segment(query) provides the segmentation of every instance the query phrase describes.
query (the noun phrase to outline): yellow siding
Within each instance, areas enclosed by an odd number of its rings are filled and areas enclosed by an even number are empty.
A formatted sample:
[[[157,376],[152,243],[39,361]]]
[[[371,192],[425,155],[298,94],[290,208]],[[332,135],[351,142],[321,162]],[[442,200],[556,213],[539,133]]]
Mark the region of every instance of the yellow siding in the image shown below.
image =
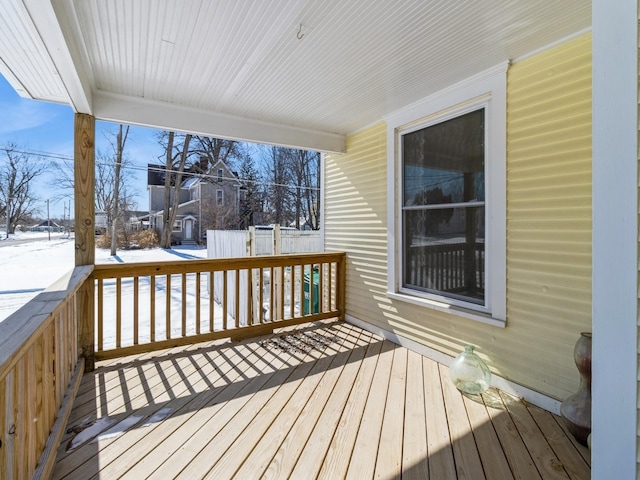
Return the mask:
[[[573,359],[573,346],[580,332],[591,329],[591,37],[586,34],[513,65],[508,74],[507,245],[507,328],[503,329],[387,298],[387,255],[386,126],[383,122],[347,138],[347,154],[326,156],[326,245],[329,250],[344,250],[348,252],[347,314],[454,356],[468,343],[476,344],[497,374],[561,400],[577,388],[579,378]]]
[[[636,400],[638,404],[638,410],[636,419],[637,423],[637,430],[636,455],[637,459],[636,472],[636,479],[640,479],[640,380],[637,386]],[[640,340],[640,290],[638,293],[638,315],[637,322],[639,326],[638,333],[638,337]],[[640,373],[640,352],[638,352],[637,363],[638,361],[637,370]],[[640,252],[640,232],[638,232],[638,252]],[[639,92],[640,90],[640,70],[638,74]],[[640,39],[639,37],[638,53],[640,59]],[[639,199],[640,197],[640,178],[638,179],[639,189]],[[640,0],[638,2],[638,11],[640,11]],[[640,119],[640,104],[639,106],[639,121]],[[639,280],[638,284],[640,285],[640,271],[639,273]],[[640,131],[639,133],[639,146],[640,144]],[[639,219],[640,217],[640,204],[639,206]],[[640,151],[639,153],[639,165],[640,163]],[[640,347],[640,341],[638,341],[639,349]],[[638,266],[640,270],[640,261]],[[640,126],[640,121],[638,123]]]

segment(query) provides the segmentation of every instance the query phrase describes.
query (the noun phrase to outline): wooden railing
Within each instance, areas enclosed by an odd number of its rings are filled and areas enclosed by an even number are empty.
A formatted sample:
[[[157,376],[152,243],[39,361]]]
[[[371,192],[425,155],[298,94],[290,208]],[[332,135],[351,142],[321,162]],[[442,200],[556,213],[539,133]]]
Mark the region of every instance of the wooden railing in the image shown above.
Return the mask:
[[[420,245],[411,245],[406,259],[409,276],[405,281],[410,285],[446,292],[456,293],[463,292],[470,294],[484,291],[484,271],[485,251],[483,243],[478,243],[469,247],[464,243],[454,244]]]
[[[344,318],[345,253],[322,253],[293,255],[128,264],[96,265],[94,272],[96,287],[96,359],[103,359],[221,338],[239,339],[268,333],[279,327],[335,317]]]
[[[0,323],[0,478],[47,478],[53,468],[57,446],[62,435],[83,370],[83,359],[78,360],[77,337],[78,313],[76,307],[76,297],[79,289],[90,276],[93,266],[76,268],[9,317]]]

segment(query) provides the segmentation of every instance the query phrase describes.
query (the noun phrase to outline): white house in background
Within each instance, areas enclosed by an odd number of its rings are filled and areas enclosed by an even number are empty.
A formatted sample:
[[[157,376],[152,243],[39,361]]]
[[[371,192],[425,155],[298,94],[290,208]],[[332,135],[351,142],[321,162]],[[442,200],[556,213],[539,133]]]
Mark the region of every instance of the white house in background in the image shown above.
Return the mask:
[[[184,243],[200,242],[203,238],[207,229],[222,229],[231,224],[237,222],[240,210],[240,204],[244,197],[246,189],[238,178],[235,172],[231,171],[223,161],[219,160],[203,174],[185,173],[189,177],[179,190],[179,202],[177,215],[173,226],[172,235],[175,242]],[[149,226],[161,233],[163,228],[165,184],[165,168],[160,165],[148,165]],[[175,194],[175,189],[172,188],[170,200]]]

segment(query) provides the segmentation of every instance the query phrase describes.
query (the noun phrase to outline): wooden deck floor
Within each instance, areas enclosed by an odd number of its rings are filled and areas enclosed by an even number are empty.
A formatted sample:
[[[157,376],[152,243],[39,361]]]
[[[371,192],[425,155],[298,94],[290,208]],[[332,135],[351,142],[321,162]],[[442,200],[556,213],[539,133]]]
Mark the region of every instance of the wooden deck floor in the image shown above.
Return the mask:
[[[443,366],[349,324],[331,323],[307,325],[287,333],[236,343],[194,345],[104,363],[84,378],[58,455],[54,479],[173,479],[341,478],[492,479],[589,479],[589,452],[569,438],[558,417],[493,389],[481,397],[464,397],[453,387]]]

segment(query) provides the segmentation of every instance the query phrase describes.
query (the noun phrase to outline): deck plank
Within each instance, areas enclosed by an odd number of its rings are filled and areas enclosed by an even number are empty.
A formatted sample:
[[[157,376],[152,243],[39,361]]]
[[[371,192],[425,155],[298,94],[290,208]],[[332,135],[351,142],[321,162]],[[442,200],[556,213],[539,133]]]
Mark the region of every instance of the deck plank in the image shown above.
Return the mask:
[[[425,398],[425,405],[427,424],[427,434],[430,478],[441,479],[456,478],[455,464],[447,420],[447,413],[445,408],[441,382],[437,363],[427,358],[423,358],[423,367]]]
[[[579,444],[580,449],[572,443],[558,423],[558,419],[553,414],[535,406],[527,404],[527,408],[549,444],[558,457],[563,458],[562,462],[566,471],[572,480],[579,480],[589,478],[590,474],[590,469],[580,451],[583,450],[588,454],[588,450]]]
[[[590,477],[589,451],[576,443],[557,416],[493,389],[477,397],[461,396],[448,379],[446,367],[345,322],[323,321],[289,328],[268,336],[236,342],[210,342],[102,362],[94,373],[86,374],[73,412],[76,430],[69,432],[59,450],[53,478],[60,480],[111,478],[139,479],[208,478],[257,478],[458,479],[557,479],[586,480]],[[303,349],[289,348],[298,339],[319,335],[332,340]],[[83,425],[85,418],[97,423]]]
[[[439,365],[439,369],[441,377],[441,382],[448,422],[451,441],[458,479],[464,479],[485,480],[484,472],[470,423],[464,405],[463,397],[453,384],[449,379],[448,368],[443,365]]]
[[[293,373],[292,378],[273,395],[258,414],[253,419],[241,434],[235,439],[230,447],[205,477],[211,479],[232,478],[272,425],[281,431],[288,431],[300,411],[320,380],[320,374],[326,370],[331,362],[332,357],[322,355],[325,350],[320,350],[313,362],[307,361],[297,367]],[[343,346],[347,348],[364,350],[362,346],[345,342]],[[214,460],[210,458],[212,465]],[[241,479],[244,475],[238,475]]]
[[[318,477],[327,479],[334,478],[344,478],[348,469],[352,451],[365,408],[365,404],[370,391],[378,358],[383,342],[379,340],[369,344],[367,351],[363,360],[351,393],[336,429],[335,433],[324,460]]]
[[[348,359],[342,370],[328,399],[305,445],[291,474],[292,478],[317,478],[321,465],[334,434],[337,424],[357,375],[366,352],[366,345],[359,345],[359,340],[354,347],[358,344],[358,348],[352,348]]]
[[[199,389],[208,388],[211,384],[206,377],[200,376],[213,374],[214,368],[210,361],[215,361],[218,355],[216,351],[212,352],[213,358],[207,359],[203,349],[203,353],[198,353],[179,359],[180,363],[188,363],[194,366],[194,372],[189,375],[187,379],[194,377],[192,388]],[[66,452],[61,448],[57,459],[56,478],[65,475],[91,459],[94,454],[94,449],[70,449]],[[152,417],[162,415],[161,411],[167,408],[161,402],[136,408],[135,415],[139,417],[139,422],[132,423],[130,415],[117,415],[119,421],[110,428],[117,432],[123,432],[127,430],[126,426],[131,429],[138,423],[142,425]],[[114,441],[117,436],[112,434],[106,439],[104,434],[108,427],[94,431],[101,450],[101,464],[106,465],[108,458],[114,459],[108,455],[114,447],[109,447],[110,443]],[[176,388],[176,394],[181,397],[188,389],[186,384],[182,386],[182,391]],[[115,454],[115,458],[119,457],[121,453],[127,451],[129,446],[125,446],[120,452]],[[69,435],[67,441],[62,444],[67,445],[73,437]],[[180,402],[178,402],[172,407],[179,408]],[[147,426],[147,433],[152,429]],[[156,424],[151,426],[155,428]]]
[[[402,479],[429,480],[429,471],[427,447],[426,426],[423,371],[422,366],[422,357],[414,351],[408,351],[404,427],[402,470],[403,472]]]
[[[223,402],[210,406],[208,399],[202,401],[202,408],[179,425],[162,443],[158,445],[131,469],[124,478],[146,478],[154,473],[162,478],[175,478],[194,458],[202,458],[201,453],[220,432],[228,433],[227,425],[247,403],[258,395],[253,404],[260,402],[283,382],[290,375],[290,370],[284,366],[293,356],[286,355],[282,359],[267,351],[263,358],[265,373],[257,374],[246,382],[236,382],[226,388]],[[225,443],[215,443],[207,452],[225,447]],[[237,423],[233,423],[235,433],[237,430]],[[244,412],[249,415],[254,409]],[[162,459],[159,466],[158,458]]]
[[[127,458],[133,462],[139,461],[148,453],[171,434],[173,430],[177,428],[200,408],[215,399],[221,402],[234,395],[236,390],[242,387],[242,383],[232,383],[237,379],[247,377],[253,370],[253,365],[261,360],[255,350],[244,345],[240,344],[229,354],[227,363],[211,369],[210,378],[214,385],[207,394],[193,397],[184,397],[167,405],[163,406],[162,410],[169,410],[170,415],[165,416],[164,421],[153,421],[153,414],[146,416],[143,424],[144,428],[138,428],[100,449],[100,470],[96,471],[95,462],[86,462],[72,476],[79,479],[94,478],[100,475],[115,475],[125,473],[130,466],[122,460]]]
[[[514,478],[503,450],[502,449],[489,414],[481,396],[463,396],[464,403],[482,463],[483,469],[487,480],[511,480]]]
[[[325,373],[331,366],[336,356],[326,356],[319,360],[310,374],[281,412],[277,422],[273,422],[255,447],[235,474],[236,478],[248,478],[261,475],[270,463],[284,439],[292,427],[318,387]]]
[[[545,479],[560,480],[568,480],[569,477],[562,464],[553,451],[523,402],[503,392],[499,392],[504,404],[511,415],[518,430],[538,470]]]
[[[265,479],[276,478],[288,478],[296,466],[301,455],[321,416],[325,406],[329,400],[334,388],[339,380],[350,359],[350,351],[340,351],[336,355],[330,370],[326,372],[312,396],[310,400],[304,407],[293,426],[284,439],[261,477]]]
[[[271,360],[270,369],[274,370],[259,377],[264,385],[255,391],[227,403],[222,411],[209,421],[207,427],[200,430],[183,444],[178,455],[173,455],[172,460],[163,466],[157,478],[165,478],[169,475],[174,478],[201,478],[206,472],[224,453],[228,447],[246,427],[249,421],[259,412],[270,396],[276,393],[282,385],[293,373],[293,368],[281,368],[283,363],[295,368],[305,360],[306,355],[276,352]],[[348,356],[350,351],[348,347],[340,345],[338,350]],[[185,465],[181,471],[176,468]]]
[[[404,428],[404,416],[406,385],[407,355],[407,350],[403,348],[395,349],[385,409],[383,415],[383,422],[381,431],[374,477],[388,479],[400,479],[402,475],[402,452]]]
[[[382,346],[371,387],[355,442],[351,462],[347,471],[346,479],[368,479],[373,478],[383,418],[383,411],[385,407],[394,351],[396,347],[393,343],[385,341]]]
[[[535,465],[513,421],[506,408],[498,391],[492,388],[482,394],[482,396],[503,449],[509,463],[512,473],[517,480],[538,480],[542,478]]]

